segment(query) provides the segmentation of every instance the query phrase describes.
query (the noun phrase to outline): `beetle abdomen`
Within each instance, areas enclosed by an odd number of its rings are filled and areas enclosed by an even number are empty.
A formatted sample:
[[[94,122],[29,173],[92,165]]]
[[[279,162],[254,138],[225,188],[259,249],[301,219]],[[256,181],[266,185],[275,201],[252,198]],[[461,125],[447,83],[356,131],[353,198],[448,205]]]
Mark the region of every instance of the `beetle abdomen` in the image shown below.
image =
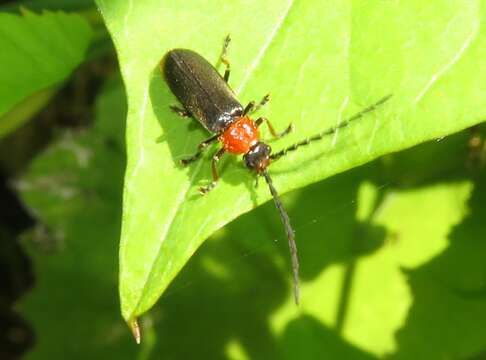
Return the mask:
[[[243,114],[243,108],[228,85],[214,67],[200,55],[190,50],[184,49],[175,49],[168,52],[164,58],[162,65],[162,71],[171,90],[184,107],[187,110],[209,131],[215,133],[219,133]]]

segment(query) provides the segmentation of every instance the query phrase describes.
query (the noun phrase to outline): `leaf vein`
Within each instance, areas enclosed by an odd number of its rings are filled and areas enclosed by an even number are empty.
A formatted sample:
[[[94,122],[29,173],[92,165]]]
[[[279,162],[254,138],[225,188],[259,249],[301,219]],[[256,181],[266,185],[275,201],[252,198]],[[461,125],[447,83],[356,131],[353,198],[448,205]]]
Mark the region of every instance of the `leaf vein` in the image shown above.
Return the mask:
[[[448,63],[445,65],[435,73],[432,76],[425,86],[422,89],[414,100],[414,104],[417,104],[429,90],[433,85],[436,82],[456,64],[470,45],[476,36],[478,32],[479,28],[479,24],[476,22],[473,26],[471,33],[468,36],[461,47]]]

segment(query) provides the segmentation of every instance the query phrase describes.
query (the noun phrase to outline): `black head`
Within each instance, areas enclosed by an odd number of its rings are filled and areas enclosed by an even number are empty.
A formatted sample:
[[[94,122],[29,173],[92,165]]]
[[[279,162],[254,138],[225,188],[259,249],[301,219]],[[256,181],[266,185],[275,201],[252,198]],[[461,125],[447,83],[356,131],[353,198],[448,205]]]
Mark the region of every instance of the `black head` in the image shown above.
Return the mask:
[[[266,169],[270,162],[271,147],[263,142],[258,142],[250,148],[250,149],[244,156],[244,161],[246,166],[250,169],[255,171],[259,173]]]

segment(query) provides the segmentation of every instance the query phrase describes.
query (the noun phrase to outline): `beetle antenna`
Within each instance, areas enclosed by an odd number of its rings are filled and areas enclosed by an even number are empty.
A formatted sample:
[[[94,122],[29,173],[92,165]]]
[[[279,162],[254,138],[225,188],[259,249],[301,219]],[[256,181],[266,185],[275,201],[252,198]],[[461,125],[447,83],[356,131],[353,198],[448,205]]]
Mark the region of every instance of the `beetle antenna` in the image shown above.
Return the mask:
[[[287,154],[287,152],[294,151],[298,148],[302,146],[310,144],[310,143],[321,139],[328,135],[334,134],[338,130],[342,128],[347,127],[351,122],[356,120],[362,117],[366,114],[373,111],[392,97],[392,94],[389,94],[378,101],[345,120],[340,124],[334,127],[332,127],[321,132],[300,142],[296,143],[289,147],[285,149],[275,153],[269,157],[274,161]]]
[[[288,242],[290,250],[292,266],[293,276],[294,298],[297,305],[299,304],[300,291],[299,290],[299,264],[296,245],[295,240],[295,235],[294,231],[291,226],[289,217],[280,199],[276,190],[273,185],[272,179],[265,169],[262,174],[266,181],[268,185],[273,198],[275,204],[278,210],[287,235]]]

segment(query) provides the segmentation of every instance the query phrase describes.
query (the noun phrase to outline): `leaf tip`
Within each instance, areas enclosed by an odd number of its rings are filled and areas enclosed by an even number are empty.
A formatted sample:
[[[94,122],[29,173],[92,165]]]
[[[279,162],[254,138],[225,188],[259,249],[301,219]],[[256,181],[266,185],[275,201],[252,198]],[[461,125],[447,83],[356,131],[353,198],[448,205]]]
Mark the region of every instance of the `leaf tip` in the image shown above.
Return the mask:
[[[131,331],[136,343],[139,344],[141,343],[141,333],[139,324],[137,319],[135,318],[132,319],[128,321],[128,325]]]

